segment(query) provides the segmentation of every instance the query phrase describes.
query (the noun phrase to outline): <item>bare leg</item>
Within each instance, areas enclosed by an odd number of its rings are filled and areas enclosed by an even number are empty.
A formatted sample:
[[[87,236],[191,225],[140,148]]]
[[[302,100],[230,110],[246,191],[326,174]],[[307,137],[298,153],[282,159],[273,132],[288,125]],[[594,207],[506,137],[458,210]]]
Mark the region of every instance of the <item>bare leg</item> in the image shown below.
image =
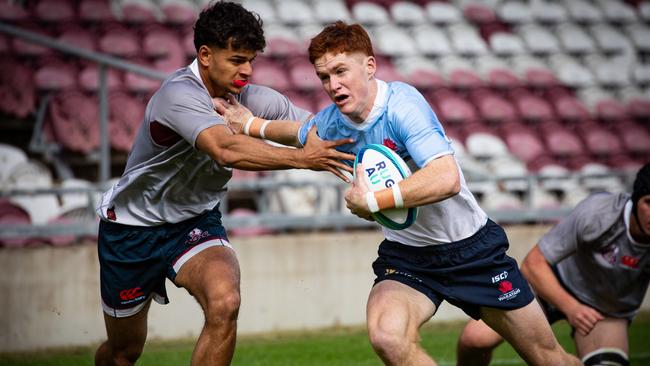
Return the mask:
[[[493,349],[503,342],[503,338],[482,321],[470,319],[464,328],[459,338],[457,349],[457,366],[488,366],[491,360]]]
[[[121,318],[115,318],[104,314],[105,324],[108,336],[108,340],[101,344],[97,350],[95,356],[95,365],[100,366],[129,366],[134,364],[141,354],[147,337],[147,316],[151,300],[149,300],[142,310],[133,316]]]
[[[629,353],[628,338],[628,322],[626,319],[614,318],[606,318],[603,320],[599,321],[588,335],[583,336],[576,332],[575,337],[576,348],[578,354],[581,358],[589,353],[602,348],[615,348],[620,350],[627,354]]]
[[[569,365],[583,365],[577,358],[565,352],[557,341],[548,322],[536,300],[520,309],[506,311],[492,308],[482,308],[482,318],[486,324],[503,336],[529,365],[538,366]]]
[[[191,366],[216,366],[229,365],[232,359],[235,347],[236,339],[237,320],[240,303],[240,275],[238,262],[234,251],[227,247],[211,247],[199,253],[193,257],[182,266],[176,278],[176,283],[185,288],[193,295],[202,307],[205,317],[205,323],[194,350],[192,357]]]
[[[430,318],[435,311],[435,305],[423,294],[397,281],[385,280],[374,286],[369,296],[367,308],[367,322],[370,340],[373,348],[386,365],[397,366],[435,366],[436,364],[420,346],[419,327]]]

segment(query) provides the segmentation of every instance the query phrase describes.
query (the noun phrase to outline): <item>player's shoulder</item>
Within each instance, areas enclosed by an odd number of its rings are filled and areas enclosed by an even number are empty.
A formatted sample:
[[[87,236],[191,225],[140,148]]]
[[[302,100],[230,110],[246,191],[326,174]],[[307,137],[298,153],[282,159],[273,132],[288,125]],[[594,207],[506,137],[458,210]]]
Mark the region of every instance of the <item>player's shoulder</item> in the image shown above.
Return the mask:
[[[199,80],[192,73],[182,69],[180,69],[173,74],[167,79],[163,83],[155,95],[159,99],[163,99],[166,104],[185,104],[188,100],[197,99],[210,99],[209,95]]]
[[[410,105],[416,103],[426,103],[425,99],[418,89],[407,83],[398,81],[393,81],[388,83],[388,102],[389,106],[396,107]]]
[[[612,227],[617,221],[622,219],[624,207],[630,197],[628,193],[618,193],[601,192],[590,195],[578,204],[574,210],[579,215],[582,231],[582,235],[585,240],[594,240],[600,237]]]

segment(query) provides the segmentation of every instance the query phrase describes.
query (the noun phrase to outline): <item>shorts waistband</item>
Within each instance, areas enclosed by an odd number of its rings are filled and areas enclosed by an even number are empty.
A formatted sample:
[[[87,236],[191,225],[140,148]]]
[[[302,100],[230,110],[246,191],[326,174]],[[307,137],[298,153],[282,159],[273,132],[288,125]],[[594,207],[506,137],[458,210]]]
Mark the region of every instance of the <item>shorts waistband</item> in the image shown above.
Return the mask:
[[[485,238],[493,228],[498,227],[498,225],[490,219],[488,219],[485,225],[479,229],[476,233],[471,236],[461,240],[449,243],[433,245],[422,247],[409,246],[401,243],[388,240],[384,240],[381,245],[393,246],[395,247],[399,246],[400,250],[408,252],[411,251],[414,253],[427,253],[431,254],[442,253],[447,253],[464,249],[471,246]]]

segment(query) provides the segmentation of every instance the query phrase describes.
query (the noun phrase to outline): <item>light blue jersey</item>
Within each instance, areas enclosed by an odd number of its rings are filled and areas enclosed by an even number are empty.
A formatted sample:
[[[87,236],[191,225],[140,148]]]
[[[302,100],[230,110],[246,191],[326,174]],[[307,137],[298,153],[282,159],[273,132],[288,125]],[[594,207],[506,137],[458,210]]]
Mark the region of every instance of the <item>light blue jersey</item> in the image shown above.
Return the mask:
[[[417,90],[408,84],[397,82],[386,83],[377,79],[378,92],[373,107],[367,119],[361,123],[355,123],[339,111],[333,103],[302,125],[299,131],[299,141],[304,145],[309,130],[313,125],[317,126],[319,136],[325,140],[334,140],[351,137],[354,143],[341,146],[336,149],[356,155],[363,146],[370,144],[382,144],[396,151],[407,163],[413,171],[425,166],[431,161],[442,156],[453,154],[453,150],[441,124],[427,102]],[[441,202],[420,207],[417,220],[411,227],[398,231],[383,228],[387,239],[413,246],[424,246],[454,242],[471,236],[487,223],[487,216],[468,189],[461,171],[461,188],[460,193]]]

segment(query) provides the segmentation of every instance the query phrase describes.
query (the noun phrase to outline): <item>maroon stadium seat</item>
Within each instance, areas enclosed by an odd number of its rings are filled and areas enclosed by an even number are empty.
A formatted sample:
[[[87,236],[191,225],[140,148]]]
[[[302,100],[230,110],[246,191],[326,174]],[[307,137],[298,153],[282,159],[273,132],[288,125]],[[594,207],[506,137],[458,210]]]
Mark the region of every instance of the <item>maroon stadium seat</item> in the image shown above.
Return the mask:
[[[291,89],[293,86],[290,79],[287,74],[284,67],[279,64],[272,61],[259,59],[254,63],[254,71],[251,78],[253,83],[264,85],[272,88],[281,92]]]
[[[57,38],[58,41],[77,47],[93,51],[95,51],[97,47],[97,38],[93,33],[86,29],[73,25],[65,27]]]
[[[595,117],[601,121],[610,122],[624,120],[628,117],[626,108],[624,104],[617,100],[613,99],[607,99],[596,102],[595,109]]]
[[[561,82],[557,78],[554,73],[548,70],[536,68],[530,68],[524,72],[524,80],[530,87],[543,89],[561,85]]]
[[[486,77],[486,81],[488,85],[498,90],[505,90],[513,88],[520,87],[522,84],[520,80],[514,73],[509,70],[503,69],[493,69],[488,72]]]
[[[115,16],[111,10],[109,0],[81,0],[79,4],[78,10],[79,12],[78,16],[80,21],[84,22],[95,23],[106,23],[110,22],[115,21]]]
[[[477,105],[479,113],[484,120],[491,123],[500,123],[509,122],[518,119],[517,111],[514,107],[508,100],[495,94],[488,94],[476,98],[475,103]]]
[[[48,119],[46,122],[50,124],[55,138],[65,148],[69,150],[86,154],[97,148],[99,144],[99,123],[97,105],[97,99],[88,97],[77,91],[69,91],[58,94],[50,103]]]
[[[121,4],[122,15],[121,20],[128,24],[146,24],[158,22],[158,19],[156,14],[157,6],[152,2],[148,0],[133,0],[131,1],[122,1]]]
[[[311,94],[306,94],[302,92],[296,91],[289,91],[284,93],[286,97],[288,97],[291,102],[300,108],[301,108],[313,113],[318,112],[315,108],[314,99],[309,95]]]
[[[0,225],[11,225],[30,224],[31,220],[29,214],[24,209],[17,205],[12,204],[8,199],[2,198],[0,201]],[[1,239],[2,244],[7,247],[22,247],[28,243],[29,239],[24,237],[16,237],[18,238]]]
[[[101,51],[118,57],[127,58],[133,57],[140,54],[141,50],[140,40],[137,34],[133,31],[121,25],[110,25],[105,27],[103,34],[99,39],[99,50]]]
[[[194,3],[190,1],[174,0],[162,1],[160,8],[164,15],[166,22],[175,25],[193,25],[198,17],[198,11]]]
[[[540,133],[550,154],[558,158],[563,158],[584,155],[586,152],[583,144],[577,135],[569,129],[567,129],[556,123],[550,123],[542,126]]]
[[[96,63],[89,63],[81,69],[81,71],[78,76],[78,84],[84,91],[91,92],[95,92],[99,90],[99,69]],[[107,71],[107,85],[109,90],[121,89],[123,85],[123,76],[121,72],[113,68],[109,68]]]
[[[447,97],[437,101],[438,107],[436,111],[441,120],[442,123],[449,123],[453,124],[455,123],[464,124],[478,121],[478,115],[473,105],[465,99],[460,97]]]
[[[31,113],[35,111],[36,105],[36,92],[33,80],[33,73],[31,69],[23,63],[7,57],[5,58],[0,58],[0,110],[1,112],[21,118],[25,118]]]
[[[34,16],[40,21],[52,23],[62,23],[71,22],[76,19],[76,15],[75,4],[69,0],[40,0],[34,9]]]
[[[637,97],[633,98],[628,102],[627,107],[628,114],[632,117],[637,119],[646,121],[650,120],[650,98],[645,98]]]
[[[554,99],[555,110],[559,119],[570,122],[584,121],[588,121],[591,117],[590,113],[581,101],[576,98],[572,96],[566,96]]]
[[[540,138],[531,130],[522,128],[520,129],[512,129],[504,134],[504,140],[510,152],[528,165],[528,164],[546,154],[546,150]]]
[[[461,90],[469,90],[474,88],[478,88],[483,86],[483,82],[479,75],[469,70],[461,69],[456,69],[451,71],[448,77],[448,80],[451,87]]]
[[[624,153],[622,142],[614,133],[595,123],[583,123],[577,126],[577,132],[579,132],[584,141],[587,148],[593,155],[607,158],[613,155]]]
[[[614,129],[618,134],[626,150],[633,154],[647,157],[650,152],[650,133],[639,124],[631,121],[623,121],[614,126]]]
[[[288,61],[287,64],[291,81],[294,87],[300,90],[309,91],[318,90],[322,88],[322,84],[315,72],[313,66],[306,57],[298,56]]]
[[[110,143],[112,148],[119,151],[126,152],[130,151],[134,139],[144,116],[145,106],[141,100],[125,93],[121,92],[113,92],[109,97],[109,114],[110,122],[109,126],[110,132]]]
[[[35,86],[38,90],[47,91],[56,91],[66,89],[75,88],[77,85],[77,70],[76,65],[57,58],[41,59],[42,66],[37,68],[34,77]]]
[[[27,57],[40,57],[51,54],[53,53],[52,49],[23,40],[17,37],[12,38],[12,48],[15,55]],[[43,27],[34,23],[28,23],[21,25],[21,28],[27,31],[39,34],[48,37],[53,36]]]
[[[0,1],[0,21],[17,22],[22,22],[27,21],[31,19],[31,14],[28,8],[24,6],[22,6],[20,2],[8,1]]]
[[[514,102],[522,118],[523,119],[528,122],[538,122],[552,120],[554,116],[553,110],[547,101],[540,97],[532,95],[523,95],[521,96],[515,97]]]
[[[463,10],[463,14],[466,19],[475,24],[480,25],[495,23],[499,20],[497,16],[493,10],[487,6],[479,3],[472,3],[465,6]]]
[[[424,93],[431,90],[436,90],[447,86],[445,81],[441,75],[435,72],[429,70],[421,69],[416,69],[406,76],[407,82],[415,87],[419,90]]]

